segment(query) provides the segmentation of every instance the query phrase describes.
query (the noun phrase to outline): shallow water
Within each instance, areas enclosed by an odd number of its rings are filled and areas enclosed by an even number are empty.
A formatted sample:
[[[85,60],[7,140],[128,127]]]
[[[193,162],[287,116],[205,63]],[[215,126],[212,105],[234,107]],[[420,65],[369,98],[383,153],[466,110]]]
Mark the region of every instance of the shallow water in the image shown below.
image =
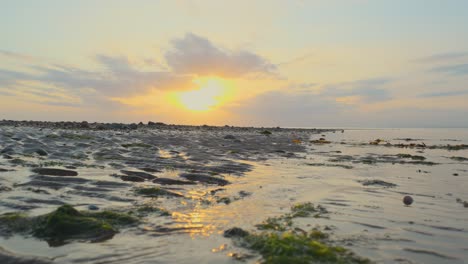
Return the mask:
[[[468,144],[468,129],[416,129],[350,130],[320,134],[290,131],[275,132],[270,136],[260,135],[258,131],[224,132],[190,130],[175,131],[163,130],[125,132],[101,131],[73,131],[24,128],[2,127],[0,131],[0,149],[11,146],[10,159],[0,156],[0,168],[15,170],[0,173],[0,184],[12,190],[0,192],[0,213],[23,210],[34,216],[52,211],[61,203],[68,203],[85,210],[90,203],[101,208],[126,209],[142,204],[154,204],[170,211],[172,215],[147,217],[144,223],[136,227],[124,229],[112,239],[99,243],[72,243],[57,247],[49,247],[46,242],[18,236],[0,238],[0,246],[17,254],[48,257],[57,263],[231,263],[237,262],[227,255],[233,251],[254,254],[247,262],[256,262],[259,257],[253,253],[237,247],[221,235],[224,230],[236,226],[251,230],[266,218],[286,213],[293,204],[308,201],[325,206],[330,212],[327,218],[299,218],[297,223],[305,229],[318,225],[331,227],[333,241],[379,263],[463,263],[468,254],[468,209],[456,200],[468,201],[468,162],[450,159],[454,156],[468,158],[468,150],[456,150],[420,148],[401,148],[384,145],[387,141],[392,144],[423,143],[427,145]],[[136,171],[143,168],[151,168],[160,172],[151,173],[158,177],[181,179],[178,174],[189,171],[215,172],[232,183],[224,186],[202,184],[164,187],[182,193],[186,198],[145,198],[134,195],[132,190],[137,186],[158,185],[147,181],[142,183],[126,182],[117,177],[122,169]],[[74,182],[59,183],[53,188],[47,184],[55,180],[41,178],[31,172],[31,167],[39,164],[60,168],[73,164],[79,173]],[[436,164],[414,163],[412,159],[397,158],[396,154],[408,154],[421,156]],[[380,180],[397,185],[391,188],[379,185],[363,186],[363,180]],[[412,206],[404,206],[401,199],[410,194],[414,199]],[[325,137],[331,144],[313,144],[308,141]],[[232,202],[228,204],[215,202],[219,197],[229,197]],[[48,156],[32,154],[36,148],[47,150]],[[239,140],[225,140],[225,134],[233,134]],[[369,145],[375,138],[386,141],[377,145]],[[123,147],[124,144],[141,144],[134,147]],[[224,189],[213,195],[209,192],[220,188]]]

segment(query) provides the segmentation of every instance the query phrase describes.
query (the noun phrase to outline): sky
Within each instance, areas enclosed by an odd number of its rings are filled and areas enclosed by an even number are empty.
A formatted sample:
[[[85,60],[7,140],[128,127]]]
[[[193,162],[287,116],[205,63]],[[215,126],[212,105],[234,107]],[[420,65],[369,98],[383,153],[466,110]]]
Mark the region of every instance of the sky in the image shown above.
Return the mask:
[[[329,0],[277,1],[273,0],[199,1],[173,0],[79,0],[0,0],[0,119],[61,121],[136,122],[162,122],[171,124],[303,127],[468,127],[468,0]]]

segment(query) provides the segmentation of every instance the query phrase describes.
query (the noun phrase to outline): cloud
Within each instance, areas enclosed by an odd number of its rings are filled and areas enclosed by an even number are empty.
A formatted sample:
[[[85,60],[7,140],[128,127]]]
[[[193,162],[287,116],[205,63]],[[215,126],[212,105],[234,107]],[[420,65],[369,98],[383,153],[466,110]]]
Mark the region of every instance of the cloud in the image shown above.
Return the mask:
[[[439,66],[431,69],[430,71],[433,72],[435,72],[447,74],[457,76],[464,75],[468,75],[468,63],[463,63],[461,64],[456,64],[443,66]]]
[[[336,117],[345,109],[350,108],[350,106],[337,103],[334,99],[310,92],[296,93],[290,93],[286,91],[269,91],[243,102],[238,105],[229,107],[228,110],[241,118],[238,122],[245,124],[254,125],[262,124],[274,126],[280,125],[283,126],[295,126],[301,124],[313,126],[317,124],[328,125],[336,124]]]
[[[418,97],[424,98],[435,97],[446,97],[453,96],[468,95],[468,90],[458,90],[456,91],[438,92],[427,93],[419,95]]]
[[[225,50],[215,46],[212,42],[205,38],[188,32],[183,38],[173,39],[172,44],[173,48],[165,53],[165,58],[167,63],[176,73],[204,75],[216,75],[222,77],[238,77],[247,75],[258,74],[273,75],[278,67],[264,58],[249,51],[242,50],[236,51]]]
[[[468,57],[468,52],[447,52],[449,53],[444,53],[436,54],[414,60],[415,62],[420,63],[437,63],[450,61]]]
[[[32,97],[41,97],[44,103],[53,104],[64,104],[63,100],[39,91],[44,86],[61,88],[69,97],[80,98],[83,105],[102,103],[114,98],[123,98],[135,96],[141,96],[150,92],[168,90],[185,90],[194,89],[195,85],[192,81],[195,75],[216,75],[220,77],[245,77],[274,76],[276,66],[260,56],[246,50],[232,51],[219,48],[206,38],[189,33],[183,37],[172,41],[170,50],[166,52],[164,56],[167,64],[171,69],[161,69],[160,64],[153,58],[145,58],[137,64],[125,56],[97,54],[92,58],[101,68],[96,70],[90,70],[85,68],[51,63],[26,55],[0,50],[0,57],[6,57],[21,64],[14,69],[0,69],[0,89],[1,95],[11,95],[7,91],[21,88],[27,82],[36,84],[36,91],[29,90],[23,90],[21,99],[25,100],[28,95]],[[67,105],[75,105],[75,102],[66,102]]]
[[[392,98],[388,90],[382,86],[390,83],[392,80],[388,78],[374,78],[372,79],[368,79],[336,84],[330,85],[326,85],[323,90],[322,95],[332,97],[359,97],[362,101],[366,103],[370,103],[384,101],[389,100]]]

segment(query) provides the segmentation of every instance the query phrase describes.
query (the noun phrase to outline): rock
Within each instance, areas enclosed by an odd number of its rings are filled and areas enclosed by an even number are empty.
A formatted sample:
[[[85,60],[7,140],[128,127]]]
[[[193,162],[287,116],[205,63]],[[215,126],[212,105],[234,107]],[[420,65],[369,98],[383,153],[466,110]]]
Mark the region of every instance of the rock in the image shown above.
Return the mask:
[[[132,176],[139,177],[144,179],[151,180],[156,179],[157,177],[151,174],[145,172],[131,171],[125,170],[121,170],[121,174],[122,173],[128,176]]]
[[[38,149],[34,151],[36,152],[35,153],[41,156],[46,156],[49,154],[43,149]]]
[[[78,174],[76,171],[60,169],[48,168],[36,168],[32,169],[33,172],[41,175],[58,176],[77,176]]]
[[[173,179],[167,178],[159,178],[155,179],[151,182],[163,185],[193,185],[197,183],[190,181],[185,181]]]
[[[138,168],[141,170],[146,172],[155,173],[161,172],[161,170],[157,168],[145,167],[141,168]]]
[[[99,210],[99,207],[95,205],[88,205],[88,209],[91,210]]]
[[[410,196],[404,196],[403,201],[404,204],[407,205],[411,205],[413,202],[413,198]]]
[[[249,232],[237,227],[233,227],[235,228],[228,229],[224,231],[223,236],[227,238],[236,237],[245,237],[249,235]]]
[[[362,181],[358,181],[361,183],[365,186],[378,185],[389,188],[396,187],[397,185],[393,183],[386,182],[381,180],[364,180]]]
[[[211,176],[206,174],[196,173],[183,173],[179,176],[185,178],[191,181],[194,181],[209,184],[216,184],[222,186],[229,184],[230,184],[230,182],[224,179],[219,178]]]
[[[133,123],[129,125],[128,124],[128,128],[132,130],[134,130],[138,129],[138,125],[134,123]]]
[[[130,176],[122,175],[124,176],[120,176],[120,179],[124,181],[137,182],[144,182],[145,180],[146,179],[136,176]]]
[[[234,140],[237,138],[235,136],[231,135],[227,135],[223,137],[225,138],[223,139]]]
[[[1,154],[14,154],[15,152],[14,148],[12,146],[8,146],[4,148],[0,151]]]
[[[86,121],[82,121],[79,126],[81,128],[86,128],[84,129],[90,128],[90,126],[88,122]]]

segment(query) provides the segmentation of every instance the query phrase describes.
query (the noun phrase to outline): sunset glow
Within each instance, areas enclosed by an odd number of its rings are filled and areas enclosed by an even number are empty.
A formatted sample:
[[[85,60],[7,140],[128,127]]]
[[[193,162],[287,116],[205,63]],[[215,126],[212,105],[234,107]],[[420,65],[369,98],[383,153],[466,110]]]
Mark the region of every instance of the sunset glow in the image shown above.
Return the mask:
[[[199,88],[193,90],[181,92],[176,95],[179,104],[184,108],[191,111],[208,111],[213,109],[225,101],[229,99],[229,95],[231,87],[231,84],[227,81],[220,78],[214,77],[209,77],[205,78],[200,78],[193,81]]]

